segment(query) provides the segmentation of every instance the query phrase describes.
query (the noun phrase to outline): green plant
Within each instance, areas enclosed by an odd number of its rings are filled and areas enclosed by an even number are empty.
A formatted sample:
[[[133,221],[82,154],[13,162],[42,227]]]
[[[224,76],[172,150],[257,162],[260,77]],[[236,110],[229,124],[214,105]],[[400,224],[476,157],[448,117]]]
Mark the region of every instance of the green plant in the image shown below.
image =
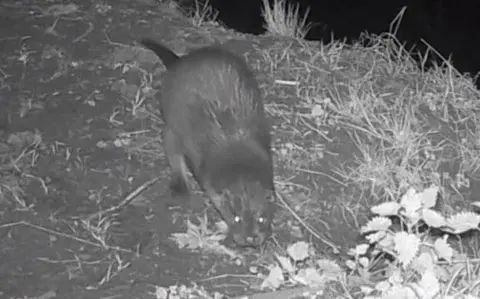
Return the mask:
[[[361,233],[368,234],[366,238],[368,243],[357,245],[349,254],[354,258],[346,263],[348,267],[362,279],[362,292],[369,298],[459,298],[458,295],[467,294],[471,295],[480,293],[476,288],[480,277],[472,265],[475,261],[458,252],[447,242],[450,234],[460,235],[470,230],[477,230],[480,222],[480,215],[470,212],[464,212],[445,217],[433,209],[436,204],[439,188],[434,186],[420,192],[410,189],[404,194],[399,202],[391,201],[375,206],[370,210],[377,215],[361,228]],[[400,231],[396,231],[391,218],[396,218],[400,220]],[[434,228],[444,233],[442,237],[433,237],[431,233]],[[374,270],[381,260],[385,266],[380,272]]]

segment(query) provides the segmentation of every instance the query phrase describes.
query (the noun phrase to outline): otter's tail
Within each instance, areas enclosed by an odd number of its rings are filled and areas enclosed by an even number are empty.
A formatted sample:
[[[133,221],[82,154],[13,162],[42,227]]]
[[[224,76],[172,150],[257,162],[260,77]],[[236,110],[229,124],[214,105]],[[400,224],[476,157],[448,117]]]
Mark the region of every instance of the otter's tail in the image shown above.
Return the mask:
[[[145,38],[140,41],[140,42],[143,46],[152,51],[156,54],[163,63],[167,69],[171,67],[180,57],[172,51],[165,46],[162,45],[149,38]]]

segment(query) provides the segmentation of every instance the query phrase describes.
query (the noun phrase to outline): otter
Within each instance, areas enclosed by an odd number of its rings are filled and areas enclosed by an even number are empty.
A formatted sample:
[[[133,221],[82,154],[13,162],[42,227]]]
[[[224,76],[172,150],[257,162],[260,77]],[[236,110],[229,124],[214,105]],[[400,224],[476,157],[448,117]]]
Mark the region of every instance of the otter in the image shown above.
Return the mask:
[[[256,247],[262,244],[271,233],[271,225],[275,209],[275,193],[271,144],[271,126],[265,114],[263,100],[258,84],[253,73],[242,58],[218,46],[208,46],[193,51],[183,56],[179,56],[167,47],[145,37],[140,42],[144,47],[154,52],[165,65],[166,69],[160,92],[160,109],[165,126],[163,130],[163,140],[166,156],[171,169],[170,188],[175,194],[188,194],[187,173],[189,171],[229,227],[229,234],[238,245]]]

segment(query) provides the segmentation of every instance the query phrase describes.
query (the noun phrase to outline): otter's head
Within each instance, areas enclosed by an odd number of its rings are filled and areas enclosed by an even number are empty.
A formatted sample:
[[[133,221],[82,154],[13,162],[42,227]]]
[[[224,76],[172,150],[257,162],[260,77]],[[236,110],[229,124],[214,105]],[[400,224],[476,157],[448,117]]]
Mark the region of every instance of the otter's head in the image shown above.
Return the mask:
[[[229,226],[229,234],[236,244],[245,247],[257,247],[263,244],[267,238],[271,235],[272,230],[271,226],[275,208],[274,199],[274,191],[261,185],[259,182],[244,180],[239,180],[216,192],[209,196]]]

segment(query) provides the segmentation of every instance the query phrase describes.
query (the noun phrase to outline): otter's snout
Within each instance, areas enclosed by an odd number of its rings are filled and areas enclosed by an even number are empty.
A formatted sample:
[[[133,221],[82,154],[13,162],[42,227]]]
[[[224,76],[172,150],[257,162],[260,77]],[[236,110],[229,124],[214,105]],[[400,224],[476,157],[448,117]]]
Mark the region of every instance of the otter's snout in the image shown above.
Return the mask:
[[[239,245],[243,247],[258,247],[262,245],[265,241],[267,236],[266,237],[266,233],[258,232],[250,235],[244,236],[240,234],[234,234],[233,236],[233,240]]]

